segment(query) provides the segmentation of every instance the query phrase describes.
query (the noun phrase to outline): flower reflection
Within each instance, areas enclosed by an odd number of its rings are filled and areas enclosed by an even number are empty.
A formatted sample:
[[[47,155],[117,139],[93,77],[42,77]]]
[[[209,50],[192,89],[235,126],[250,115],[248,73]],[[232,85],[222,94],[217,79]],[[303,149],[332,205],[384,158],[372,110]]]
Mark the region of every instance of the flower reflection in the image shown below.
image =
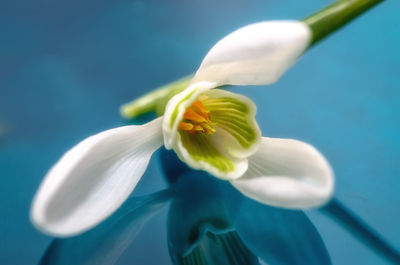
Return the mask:
[[[328,252],[316,228],[302,211],[280,209],[261,204],[242,195],[228,183],[212,177],[201,171],[194,171],[180,163],[174,154],[164,150],[161,154],[162,165],[165,176],[170,185],[168,189],[143,197],[132,197],[108,220],[95,228],[81,235],[65,239],[55,239],[44,254],[40,264],[45,265],[82,264],[114,264],[134,240],[146,222],[170,202],[167,227],[169,252],[173,264],[216,264],[220,265],[231,264],[331,264]],[[366,225],[335,201],[322,210],[373,250],[395,264],[400,260],[398,252],[385,242]]]
[[[177,178],[170,160],[164,159],[164,170],[174,183],[180,196],[174,198],[170,207],[168,221],[168,247],[174,264],[216,264],[220,265],[233,264],[330,264],[330,258],[322,240],[314,226],[302,211],[287,210],[275,208],[261,204],[242,195],[224,182],[208,176],[201,172],[189,170],[181,170],[181,177]]]

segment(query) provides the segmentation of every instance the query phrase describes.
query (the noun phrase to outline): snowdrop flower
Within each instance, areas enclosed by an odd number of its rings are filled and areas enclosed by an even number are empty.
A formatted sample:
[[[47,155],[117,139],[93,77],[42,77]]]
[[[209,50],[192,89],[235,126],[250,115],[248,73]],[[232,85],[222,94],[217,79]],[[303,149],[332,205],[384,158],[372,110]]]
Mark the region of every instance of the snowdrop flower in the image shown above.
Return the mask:
[[[109,216],[126,200],[142,176],[153,153],[164,144],[167,149],[173,149],[183,161],[193,168],[204,170],[217,177],[231,182],[233,186],[249,197],[266,204],[289,208],[305,208],[318,206],[326,202],[331,196],[333,187],[333,175],[329,165],[323,156],[312,146],[295,140],[263,138],[254,117],[256,110],[255,105],[246,97],[214,88],[223,85],[257,85],[273,83],[288,69],[307,47],[311,38],[311,31],[304,23],[296,21],[271,21],[253,24],[242,28],[230,34],[217,43],[206,56],[188,88],[170,100],[165,110],[165,115],[141,126],[125,126],[105,131],[84,140],[67,152],[53,167],[48,173],[35,196],[31,211],[31,219],[35,226],[46,233],[58,236],[68,236],[80,233],[96,225]]]

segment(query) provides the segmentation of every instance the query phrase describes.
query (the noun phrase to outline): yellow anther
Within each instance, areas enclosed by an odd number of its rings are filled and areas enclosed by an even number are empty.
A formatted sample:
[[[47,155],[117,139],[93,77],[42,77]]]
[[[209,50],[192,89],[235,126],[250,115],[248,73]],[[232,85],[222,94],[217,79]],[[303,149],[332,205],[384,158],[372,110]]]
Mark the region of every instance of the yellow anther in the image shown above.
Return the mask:
[[[194,125],[193,130],[191,131],[196,132],[203,132],[204,131],[204,127],[203,129],[202,125]]]
[[[215,129],[211,127],[208,123],[203,123],[202,126],[204,128],[204,132],[209,135],[215,132]]]
[[[189,131],[193,129],[194,125],[190,123],[184,122],[180,122],[180,123],[178,127],[179,130],[182,130]]]
[[[206,118],[197,113],[192,109],[191,108],[187,108],[185,113],[184,114],[183,118],[187,120],[191,121],[198,124],[203,122],[207,122]]]
[[[206,109],[200,100],[197,100],[192,103],[190,107],[187,108],[183,116],[183,121],[179,123],[178,129],[187,132],[191,134],[200,133],[204,133],[209,135],[215,132],[215,130],[212,126],[210,111]]]
[[[192,106],[192,108],[196,110],[196,112],[203,116],[204,117],[209,120],[210,116],[210,111],[204,107],[204,106],[200,100],[197,100],[193,102],[191,106]]]

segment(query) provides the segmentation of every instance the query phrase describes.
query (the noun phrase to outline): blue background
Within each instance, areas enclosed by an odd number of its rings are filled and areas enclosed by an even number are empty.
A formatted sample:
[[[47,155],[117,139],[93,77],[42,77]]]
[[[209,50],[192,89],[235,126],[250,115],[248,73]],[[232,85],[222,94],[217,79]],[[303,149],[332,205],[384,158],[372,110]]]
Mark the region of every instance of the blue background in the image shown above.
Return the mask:
[[[52,239],[35,230],[29,222],[29,211],[31,199],[47,170],[63,153],[79,141],[94,133],[124,124],[118,110],[120,105],[155,88],[195,71],[209,48],[222,37],[237,28],[253,22],[274,19],[301,19],[332,2],[324,0],[295,1],[249,0],[232,1],[226,0],[124,1],[120,0],[54,1],[46,0],[30,1],[26,0],[6,1],[0,2],[0,258],[0,264],[36,264]],[[400,1],[385,2],[308,51],[294,67],[286,73],[278,83],[270,86],[238,88],[232,90],[251,97],[258,106],[257,120],[265,136],[301,139],[315,145],[329,160],[336,174],[335,196],[377,231],[395,247],[400,249],[400,193],[400,141],[399,90],[400,72]],[[334,264],[385,264],[385,260],[378,256],[339,225],[317,211],[307,211],[308,215],[322,237]],[[150,220],[117,264],[170,264],[166,241],[165,219],[168,209],[164,209],[160,214]],[[166,187],[155,156],[145,175],[135,191],[135,195],[147,194]]]

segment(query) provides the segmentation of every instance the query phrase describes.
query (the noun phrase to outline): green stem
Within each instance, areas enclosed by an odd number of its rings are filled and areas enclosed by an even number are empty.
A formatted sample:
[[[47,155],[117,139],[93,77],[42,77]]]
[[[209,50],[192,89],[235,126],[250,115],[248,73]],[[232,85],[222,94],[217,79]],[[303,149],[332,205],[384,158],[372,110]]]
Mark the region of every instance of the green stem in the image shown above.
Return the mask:
[[[363,13],[370,9],[377,4],[385,0],[339,0],[316,13],[304,19],[303,22],[309,26],[313,34],[311,42],[308,48],[312,47],[315,44]],[[167,102],[171,98],[176,94],[184,90],[190,82],[192,75],[183,78],[152,91],[141,97],[129,103],[125,104],[121,107],[121,115],[127,119],[130,119],[149,112],[155,112],[159,115],[162,115]]]
[[[342,27],[352,20],[365,12],[384,0],[340,0],[330,5],[318,12],[310,16],[303,20],[311,29],[313,34],[311,42],[309,48],[315,44],[329,35],[338,29]]]
[[[139,116],[143,114],[155,111],[159,115],[163,115],[163,110],[166,104],[170,98],[184,90],[188,85],[193,75],[190,75],[185,77],[166,85],[161,87],[146,94],[139,98],[132,101],[121,106],[120,111],[121,115],[126,118],[129,119]]]

